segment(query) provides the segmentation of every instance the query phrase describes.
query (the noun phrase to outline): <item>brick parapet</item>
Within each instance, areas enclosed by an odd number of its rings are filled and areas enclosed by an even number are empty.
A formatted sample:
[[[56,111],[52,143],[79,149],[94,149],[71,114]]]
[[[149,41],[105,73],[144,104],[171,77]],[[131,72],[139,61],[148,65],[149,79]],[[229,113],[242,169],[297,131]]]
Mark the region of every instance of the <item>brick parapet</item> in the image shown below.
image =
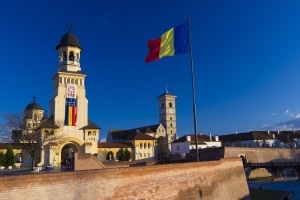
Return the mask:
[[[66,172],[37,174],[0,177],[0,191],[1,199],[50,199],[106,199],[104,200],[116,199],[185,199],[250,199],[249,192],[242,164],[240,159],[233,158],[217,161],[159,165],[136,167],[109,168],[103,169]]]

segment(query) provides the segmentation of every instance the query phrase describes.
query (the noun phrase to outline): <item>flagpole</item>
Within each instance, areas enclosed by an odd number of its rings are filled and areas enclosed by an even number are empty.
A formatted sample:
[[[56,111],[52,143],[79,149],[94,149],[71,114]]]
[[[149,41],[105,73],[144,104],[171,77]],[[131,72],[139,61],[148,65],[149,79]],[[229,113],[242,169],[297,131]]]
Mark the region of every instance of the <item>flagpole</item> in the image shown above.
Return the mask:
[[[190,63],[191,67],[192,85],[193,103],[193,108],[194,126],[194,130],[196,146],[196,152],[197,162],[199,162],[198,145],[197,130],[197,126],[196,109],[196,103],[194,81],[194,69],[193,65],[192,48],[192,39],[191,35],[190,20],[190,16],[188,16],[189,35],[190,39],[189,43],[190,53]]]

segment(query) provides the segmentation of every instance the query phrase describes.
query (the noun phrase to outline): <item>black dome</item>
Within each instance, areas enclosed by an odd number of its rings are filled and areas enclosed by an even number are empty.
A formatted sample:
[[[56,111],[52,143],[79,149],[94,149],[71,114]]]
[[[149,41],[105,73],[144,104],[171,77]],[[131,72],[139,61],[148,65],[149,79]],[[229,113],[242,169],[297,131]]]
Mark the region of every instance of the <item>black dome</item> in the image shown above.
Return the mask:
[[[27,106],[25,109],[26,110],[35,110],[33,109],[38,110],[43,110],[41,106],[38,104],[34,102],[32,103],[31,103],[28,105]]]
[[[69,32],[65,34],[64,34],[61,39],[59,43],[56,47],[57,50],[60,46],[72,46],[77,47],[81,49],[82,49],[79,44],[79,40],[78,39],[75,35],[70,32]]]

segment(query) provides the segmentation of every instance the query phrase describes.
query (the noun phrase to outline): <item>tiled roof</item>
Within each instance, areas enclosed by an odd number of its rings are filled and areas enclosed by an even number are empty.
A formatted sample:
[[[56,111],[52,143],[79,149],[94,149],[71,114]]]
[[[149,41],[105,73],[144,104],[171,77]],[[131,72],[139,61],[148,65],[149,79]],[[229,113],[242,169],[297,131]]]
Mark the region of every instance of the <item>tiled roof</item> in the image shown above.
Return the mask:
[[[220,141],[225,142],[247,141],[250,140],[274,140],[276,139],[280,141],[285,143],[290,142],[294,142],[293,139],[298,138],[300,138],[300,131],[248,131],[250,132],[232,134],[226,135],[220,135],[219,137]]]
[[[158,96],[158,97],[165,96],[175,96],[176,98],[176,95],[170,93],[166,90],[165,92]]]
[[[251,132],[240,133],[225,135],[221,135],[219,136],[219,140],[223,142],[231,142],[240,141],[257,140],[272,140],[273,138],[273,136],[270,132],[269,135],[267,131],[249,131]]]
[[[60,127],[54,124],[54,116],[52,116],[50,117],[43,122],[41,124],[39,127],[40,128],[51,128],[56,129]]]
[[[144,133],[138,132],[140,133],[135,133],[137,134],[133,135],[132,134],[133,138],[128,140],[156,140],[156,138]]]
[[[99,142],[98,144],[98,148],[133,148],[134,146],[130,143],[123,142],[125,143],[117,142]]]
[[[82,128],[85,129],[101,129],[99,126],[92,122],[93,121],[88,120],[88,125]]]
[[[0,143],[0,149],[7,149],[9,145],[11,145],[13,149],[21,149],[24,147],[20,144],[8,143]]]
[[[195,135],[189,135],[191,134],[187,135],[186,135],[172,142],[173,143],[189,142],[188,141],[188,137],[190,137],[190,143],[192,144],[196,143],[195,139]],[[205,142],[214,141],[213,138],[213,136],[211,141],[210,138],[208,135],[200,135],[198,134],[197,136],[198,144],[205,144]]]
[[[157,139],[153,137],[148,135],[147,133],[156,133],[157,128],[161,125],[159,124],[155,124],[157,125],[146,126],[133,129],[125,130],[111,130],[109,131],[111,135],[114,140],[121,140],[125,141],[130,140],[155,140]]]

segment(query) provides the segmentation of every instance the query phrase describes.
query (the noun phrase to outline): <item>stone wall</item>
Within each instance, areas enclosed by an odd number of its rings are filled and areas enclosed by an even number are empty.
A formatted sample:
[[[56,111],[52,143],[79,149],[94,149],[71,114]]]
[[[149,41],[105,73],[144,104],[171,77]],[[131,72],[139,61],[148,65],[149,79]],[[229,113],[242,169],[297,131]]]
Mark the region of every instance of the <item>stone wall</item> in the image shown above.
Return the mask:
[[[162,199],[171,200],[198,199],[207,200],[250,199],[249,192],[241,160],[237,158],[231,158],[218,161],[200,162],[146,166],[122,168],[112,168],[65,172],[37,173],[28,175],[8,176],[0,177],[0,199],[15,199],[48,200],[53,199],[57,200],[62,199],[83,199],[87,200],[92,199],[116,200],[137,199]]]
[[[300,149],[278,148],[254,148],[232,147],[221,147],[219,148],[212,148],[200,149],[199,152],[199,159],[204,161],[211,160],[218,160],[224,158],[228,158],[239,157],[243,156],[247,160],[245,161],[254,163],[277,162],[300,162]]]
[[[247,162],[257,163],[262,162],[260,163],[269,162],[292,162],[290,161],[299,162],[300,160],[300,149],[279,148],[250,148],[230,147],[225,147],[225,148],[224,158],[237,157],[243,156],[246,158]]]

